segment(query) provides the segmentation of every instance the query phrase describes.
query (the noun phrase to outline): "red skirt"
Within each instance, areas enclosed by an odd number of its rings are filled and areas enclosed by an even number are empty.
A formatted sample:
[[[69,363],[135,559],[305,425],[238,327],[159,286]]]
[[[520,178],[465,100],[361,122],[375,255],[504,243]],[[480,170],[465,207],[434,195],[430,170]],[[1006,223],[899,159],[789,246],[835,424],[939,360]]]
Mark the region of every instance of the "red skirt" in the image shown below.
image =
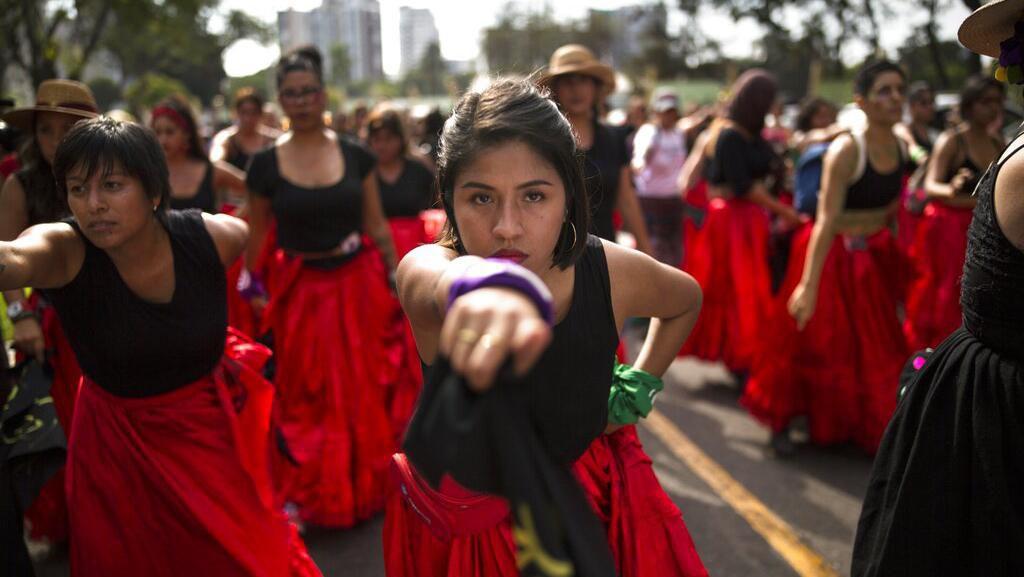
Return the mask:
[[[126,398],[112,395],[87,379],[83,381],[68,454],[67,491],[71,514],[71,567],[74,577],[126,575],[172,576],[191,575],[227,575],[248,576],[319,575],[296,531],[281,512],[274,510],[267,459],[273,388],[257,372],[270,352],[231,330],[222,362],[208,376],[169,393],[146,398]]]
[[[297,505],[301,519],[322,526],[347,527],[371,517],[383,509],[387,490],[387,465],[397,445],[384,398],[394,371],[388,367],[386,341],[394,306],[379,259],[374,251],[366,249],[338,268],[330,270],[313,269],[277,250],[272,267],[274,271],[269,289],[272,299],[263,318],[274,333],[276,361],[277,415],[294,461],[280,456],[273,463],[279,498]]]
[[[936,346],[961,325],[960,282],[964,267],[967,242],[967,232],[973,216],[973,210],[966,208],[954,208],[933,201],[925,209],[923,217],[916,230],[916,237],[909,253],[915,274],[908,290],[906,306],[907,317],[904,323],[904,332],[911,348],[917,350]]]
[[[776,432],[784,429],[795,416],[808,415],[811,441],[823,445],[853,440],[870,454],[875,452],[895,407],[899,374],[909,355],[897,315],[898,302],[901,259],[895,238],[887,229],[866,238],[837,236],[827,257],[822,274],[815,313],[801,332],[787,310],[787,300],[800,280],[812,229],[809,223],[796,233],[786,276],[762,336],[765,347],[759,356],[741,401],[753,415]]]
[[[48,355],[49,364],[53,371],[50,394],[57,413],[58,420],[66,435],[70,433],[81,373],[76,357],[65,335],[55,309],[42,303],[35,292],[29,302],[40,311],[40,322]],[[31,526],[31,538],[39,540],[44,540],[54,543],[66,541],[68,534],[68,513],[64,491],[65,475],[62,469],[48,481],[26,511],[25,516]]]
[[[686,270],[698,281],[703,290],[704,299],[700,318],[680,353],[712,361],[723,361],[731,371],[744,371],[750,369],[760,342],[771,298],[771,286],[768,255],[769,221],[767,213],[758,205],[742,199],[716,199],[710,201],[704,226],[696,235],[689,247]]]
[[[254,338],[260,335],[260,325],[257,314],[250,302],[241,296],[237,289],[238,278],[244,265],[245,256],[243,253],[227,271],[227,291],[228,321],[229,325],[249,336]],[[276,225],[271,223],[257,261],[256,268],[266,280],[269,276],[268,267],[277,246],[276,235]]]
[[[450,481],[443,482],[440,491],[434,491],[407,464],[403,455],[397,455],[395,469],[400,488],[389,501],[384,530],[384,548],[386,572],[389,577],[500,577],[518,575],[515,558],[516,546],[512,536],[507,502],[500,498],[472,493]],[[619,574],[623,577],[694,577],[707,575],[679,510],[660,487],[633,425],[609,435],[599,436],[572,468],[593,509],[604,525]]]

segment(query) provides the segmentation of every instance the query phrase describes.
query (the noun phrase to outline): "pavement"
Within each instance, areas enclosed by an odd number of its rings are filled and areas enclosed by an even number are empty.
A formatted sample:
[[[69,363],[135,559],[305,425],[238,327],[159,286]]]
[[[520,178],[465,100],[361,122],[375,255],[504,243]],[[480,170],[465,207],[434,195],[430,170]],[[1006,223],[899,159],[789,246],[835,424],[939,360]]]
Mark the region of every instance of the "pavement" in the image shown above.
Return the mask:
[[[774,457],[768,447],[769,432],[752,420],[738,403],[740,388],[721,367],[685,359],[675,362],[666,376],[666,388],[657,401],[656,412],[640,429],[641,438],[664,488],[681,509],[698,551],[712,576],[828,577],[849,575],[852,542],[871,464],[870,458],[854,447],[815,448],[797,441],[797,453],[785,459]],[[326,576],[384,576],[381,544],[382,518],[377,518],[348,531],[308,530],[305,537],[310,552]],[[39,562],[39,577],[67,576],[66,551],[57,550]]]

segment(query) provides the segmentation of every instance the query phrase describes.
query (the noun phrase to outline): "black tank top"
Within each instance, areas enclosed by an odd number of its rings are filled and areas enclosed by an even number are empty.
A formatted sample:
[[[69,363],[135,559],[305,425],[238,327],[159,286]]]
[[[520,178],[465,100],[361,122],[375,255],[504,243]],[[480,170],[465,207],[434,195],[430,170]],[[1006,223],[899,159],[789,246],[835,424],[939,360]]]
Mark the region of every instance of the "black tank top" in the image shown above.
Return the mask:
[[[996,219],[993,190],[1002,163],[994,163],[982,177],[976,192],[978,200],[968,234],[968,242],[964,272],[961,283],[961,303],[965,328],[993,349],[1024,363],[1024,299],[1020,287],[1024,286],[1024,252],[1012,244],[1002,231]],[[1010,155],[1019,153],[1020,147]]]
[[[956,137],[958,149],[964,156],[964,160],[960,165],[952,167],[946,176],[945,182],[950,183],[957,173],[962,169],[970,170],[974,176],[965,183],[959,194],[963,196],[968,196],[973,194],[979,183],[985,170],[976,165],[970,157],[966,141],[963,136],[963,134],[958,132]],[[997,149],[1001,149],[1003,147],[1001,143],[993,139]]]
[[[542,440],[551,454],[559,463],[570,464],[580,457],[595,438],[602,434],[608,423],[607,407],[618,339],[611,299],[609,274],[604,249],[598,236],[589,235],[585,252],[575,265],[572,301],[568,315],[555,326],[552,342],[530,374],[524,380],[529,388],[530,408]],[[424,391],[424,398],[430,398],[433,393]]]
[[[395,182],[389,183],[383,180],[378,173],[377,178],[382,206],[387,218],[404,217],[416,217],[421,212],[431,207],[435,198],[434,189],[434,178],[429,169],[420,162],[414,159],[405,159],[403,169]]]
[[[215,206],[215,193],[213,183],[213,163],[207,162],[206,170],[203,178],[195,194],[188,198],[170,198],[170,208],[177,210],[185,210],[195,208],[208,213],[216,213],[218,207]]]
[[[105,251],[90,243],[72,219],[66,220],[78,233],[85,246],[85,256],[80,272],[67,286],[43,292],[55,307],[84,374],[107,391],[123,397],[144,397],[168,392],[200,379],[214,369],[223,353],[227,322],[225,272],[214,243],[205,226],[198,210],[182,212],[169,211],[165,220],[174,258],[175,288],[171,302],[164,304],[144,301],[132,292]]]
[[[848,210],[860,210],[884,208],[900,196],[903,185],[905,159],[903,155],[902,147],[900,147],[898,166],[891,172],[887,174],[881,174],[874,169],[869,156],[865,161],[864,174],[848,188],[844,208]],[[867,154],[866,148],[859,153]]]
[[[598,121],[594,121],[593,141],[590,149],[584,150],[583,172],[585,185],[587,189],[592,218],[591,225],[591,232],[608,240],[615,241],[615,231],[613,223],[613,213],[616,207],[619,194],[620,176],[623,167],[629,165],[629,159],[624,138],[610,127]]]

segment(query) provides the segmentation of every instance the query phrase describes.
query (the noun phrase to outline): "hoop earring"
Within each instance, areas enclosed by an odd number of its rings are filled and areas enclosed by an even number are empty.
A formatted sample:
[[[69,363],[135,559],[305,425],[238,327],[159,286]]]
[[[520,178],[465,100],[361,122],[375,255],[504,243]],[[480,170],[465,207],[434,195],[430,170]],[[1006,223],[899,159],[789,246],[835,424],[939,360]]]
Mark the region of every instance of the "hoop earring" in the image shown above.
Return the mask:
[[[571,246],[570,250],[574,249],[576,245],[577,241],[577,233],[573,222],[569,221],[568,223],[570,226],[572,232],[573,238],[572,246]]]

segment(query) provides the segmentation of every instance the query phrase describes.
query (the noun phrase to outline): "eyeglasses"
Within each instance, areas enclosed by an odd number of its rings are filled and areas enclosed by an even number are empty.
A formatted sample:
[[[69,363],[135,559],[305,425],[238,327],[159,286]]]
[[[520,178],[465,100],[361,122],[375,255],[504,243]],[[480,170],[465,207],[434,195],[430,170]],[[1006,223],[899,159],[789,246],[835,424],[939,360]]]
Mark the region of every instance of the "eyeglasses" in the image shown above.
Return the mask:
[[[291,102],[295,102],[301,99],[317,95],[322,91],[322,87],[307,86],[301,89],[288,89],[282,90],[279,94],[282,100]]]

